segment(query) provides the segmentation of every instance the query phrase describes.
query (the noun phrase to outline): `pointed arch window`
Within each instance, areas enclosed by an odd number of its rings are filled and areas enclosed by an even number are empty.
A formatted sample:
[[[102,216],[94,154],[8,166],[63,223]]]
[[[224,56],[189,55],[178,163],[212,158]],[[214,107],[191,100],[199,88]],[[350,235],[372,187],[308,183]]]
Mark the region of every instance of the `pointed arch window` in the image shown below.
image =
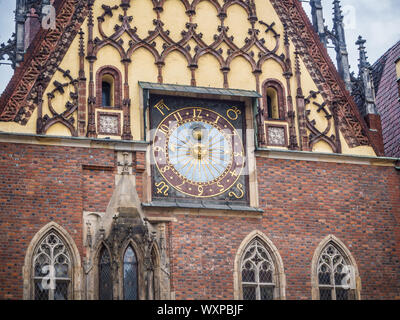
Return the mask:
[[[71,280],[72,265],[71,260],[71,253],[59,236],[54,232],[49,232],[39,243],[39,244],[35,250],[33,258],[33,294],[35,300],[67,300],[71,298],[72,291]]]
[[[354,269],[349,260],[343,252],[332,242],[330,241],[322,251],[318,260],[317,273],[319,296],[320,300],[351,300],[355,299],[354,274]]]
[[[273,260],[270,254],[263,244],[257,237],[247,247],[243,255],[241,263],[241,280],[243,300],[274,300],[275,296],[276,281],[275,276],[275,268]]]
[[[361,300],[361,282],[356,261],[344,243],[333,235],[330,235],[321,241],[314,253],[312,264],[311,282],[312,286],[312,299],[317,300]]]
[[[99,277],[99,300],[113,300],[112,272],[111,267],[111,261],[109,253],[107,249],[103,247],[100,253],[99,266],[98,265]]]
[[[135,252],[131,246],[128,246],[125,252],[123,262],[123,284],[124,300],[138,300],[138,265],[137,258]]]

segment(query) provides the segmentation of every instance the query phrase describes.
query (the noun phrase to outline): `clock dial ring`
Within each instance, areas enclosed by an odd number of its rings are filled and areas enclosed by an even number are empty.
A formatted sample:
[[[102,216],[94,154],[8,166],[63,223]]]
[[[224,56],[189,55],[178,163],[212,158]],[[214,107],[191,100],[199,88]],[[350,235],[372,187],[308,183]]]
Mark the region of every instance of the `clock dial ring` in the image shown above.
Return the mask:
[[[191,107],[180,109],[166,116],[157,127],[153,144],[153,154],[157,168],[162,177],[176,190],[186,195],[197,197],[207,198],[217,196],[229,190],[238,180],[244,167],[245,160],[243,143],[239,135],[233,125],[224,117],[215,111],[203,108]],[[171,140],[176,131],[185,127],[188,129],[185,137],[191,147],[185,147],[186,140],[180,142],[187,163],[190,157],[199,157],[197,162],[202,163],[202,169],[198,163],[196,169],[200,171],[196,176],[183,172],[177,161],[171,161],[171,154],[174,155],[174,149],[171,153]],[[210,155],[213,146],[207,149],[207,141],[213,143],[213,136],[219,137],[224,151],[219,150],[219,160]],[[194,126],[202,126],[204,130],[204,138],[201,131],[196,131]],[[218,166],[215,161],[219,161],[225,165]],[[199,143],[195,144],[197,138]]]

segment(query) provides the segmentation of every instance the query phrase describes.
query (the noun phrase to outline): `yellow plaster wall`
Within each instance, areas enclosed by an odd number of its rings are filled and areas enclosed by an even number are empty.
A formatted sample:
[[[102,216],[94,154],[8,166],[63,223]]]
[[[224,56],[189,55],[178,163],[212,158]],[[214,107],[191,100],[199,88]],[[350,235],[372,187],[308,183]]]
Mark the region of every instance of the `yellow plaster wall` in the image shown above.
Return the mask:
[[[230,36],[234,36],[234,41],[236,45],[240,48],[245,45],[245,38],[248,37],[248,29],[252,28],[248,20],[248,15],[244,8],[243,8],[237,4],[234,4],[227,9],[227,17],[225,20],[225,25],[229,27],[227,34]]]
[[[210,54],[206,54],[199,59],[198,68],[195,73],[196,75],[196,82],[197,86],[212,87],[223,88],[223,74],[220,72],[215,72],[220,70],[221,66],[216,58]]]
[[[191,81],[191,73],[188,67],[188,63],[186,59],[183,54],[177,51],[174,51],[168,55],[165,61],[165,66],[163,69],[163,82],[169,84],[175,84],[190,85]],[[176,72],[177,69],[181,72]]]
[[[362,146],[354,148],[350,148],[346,142],[344,138],[342,133],[340,131],[340,137],[342,145],[342,154],[351,155],[371,156],[376,156],[376,155],[372,147],[366,146]]]
[[[252,73],[252,69],[250,63],[242,57],[236,57],[231,64],[231,69],[228,75],[228,83],[231,88],[237,88],[249,90],[255,90],[256,86],[256,82],[255,77]]]
[[[141,101],[140,90],[138,83],[139,81],[150,82],[157,82],[158,71],[154,61],[153,55],[147,49],[141,48],[139,50],[135,51],[131,58],[132,62],[129,66],[130,91],[131,103],[131,127],[132,135],[134,140],[143,140],[143,123],[144,123],[140,101]]]
[[[186,10],[184,4],[179,0],[167,0],[163,7],[163,11],[161,14],[161,19],[164,23],[164,30],[169,30],[170,32],[169,36],[172,40],[176,42],[181,39],[181,34],[182,30],[186,30],[185,25],[188,21],[188,18],[185,12]]]
[[[206,1],[202,1],[197,5],[196,14],[193,18],[194,23],[198,24],[197,28],[197,32],[202,33],[203,37],[202,39],[205,43],[209,45],[214,42],[213,36],[217,33],[217,29],[220,24],[220,21],[217,17],[217,10],[214,5],[210,2]],[[208,23],[204,23],[205,20]]]
[[[153,55],[146,49],[141,48],[133,54],[128,70],[130,91],[130,97],[132,101],[131,112],[131,124],[133,139],[140,140],[143,135],[143,121],[140,91],[137,81],[157,82],[158,72]],[[178,0],[166,0],[161,18],[164,23],[164,30],[169,30],[171,38],[176,41],[181,39],[181,32],[186,29],[185,24],[190,21],[182,2]],[[142,38],[148,37],[149,31],[154,29],[153,21],[157,15],[150,0],[136,0],[131,2],[131,6],[128,10],[128,15],[134,17],[130,27],[136,27],[138,35]],[[203,33],[203,40],[209,45],[214,41],[213,37],[217,32],[219,21],[216,8],[208,1],[201,1],[196,8],[196,12],[191,21],[198,24],[197,31]],[[164,83],[190,85],[191,75],[187,61],[183,55],[175,51],[166,58],[162,73]],[[210,54],[206,54],[199,59],[198,68],[195,72],[197,86],[215,87],[222,88],[224,83],[220,64],[217,59]],[[228,34],[234,36],[234,42],[239,48],[244,45],[250,26],[246,12],[241,6],[235,4],[228,8],[224,25],[229,27]],[[235,58],[231,65],[231,69],[228,75],[228,83],[230,88],[238,89],[257,90],[255,77],[250,64],[244,58]],[[257,17],[259,21],[263,21],[269,24],[275,22],[274,30],[280,34],[280,47],[276,54],[280,55],[284,53],[283,32],[283,26],[276,13],[269,1],[261,0],[255,0]],[[106,46],[99,51],[94,66],[94,77],[99,68],[105,65],[112,65],[119,69],[124,77],[123,67],[118,51],[110,46]],[[270,58],[261,66],[262,72],[259,79],[260,85],[267,79],[274,78],[282,82],[286,90],[286,79],[282,76],[283,71],[282,67]],[[79,65],[78,54],[79,37],[76,37],[60,66],[71,71],[72,76],[77,78]],[[36,113],[34,113],[27,125],[23,126],[13,123],[0,123],[0,130],[7,131],[36,133]],[[101,5],[105,4],[110,6],[119,5],[121,0],[104,0],[94,2],[94,37],[99,37],[97,17],[103,13]],[[302,84],[305,97],[312,90],[317,91],[316,86],[301,60]],[[123,11],[120,9],[113,11],[113,18],[107,17],[103,24],[104,32],[108,35],[114,34],[114,25],[121,23],[118,17]],[[343,153],[351,154],[374,155],[371,147],[349,148],[341,134]],[[275,46],[275,39],[271,33],[264,34],[266,27],[256,23],[256,28],[260,30],[260,36],[266,40],[266,47],[272,50]],[[323,113],[317,113],[311,107],[311,118],[316,120],[316,126],[321,130],[325,129],[327,123]],[[54,100],[55,109],[61,111],[67,100],[67,95]],[[291,77],[290,82],[293,101],[295,108],[296,86],[295,77]],[[51,129],[50,133],[60,135],[69,135],[58,125]],[[161,55],[163,42],[159,37],[156,41],[156,48]],[[313,148],[319,151],[328,150],[324,143],[319,143]],[[295,59],[294,54],[295,48],[291,42],[290,48],[293,69]],[[85,48],[87,44],[87,20],[82,27],[85,34]],[[122,35],[125,50],[128,45],[129,39],[128,35]],[[51,82],[63,80],[61,74],[56,73]],[[89,64],[85,59],[85,67],[86,77],[89,78]],[[190,41],[191,53],[194,56],[195,41]],[[46,97],[43,112],[48,112]],[[254,55],[257,59],[258,49],[253,47]],[[226,45],[221,45],[224,51],[225,59],[227,49]],[[53,88],[52,83],[46,90],[45,94]],[[316,101],[323,103],[322,98],[318,97]],[[220,6],[224,4],[224,0],[219,0]],[[335,133],[333,127],[328,135]]]

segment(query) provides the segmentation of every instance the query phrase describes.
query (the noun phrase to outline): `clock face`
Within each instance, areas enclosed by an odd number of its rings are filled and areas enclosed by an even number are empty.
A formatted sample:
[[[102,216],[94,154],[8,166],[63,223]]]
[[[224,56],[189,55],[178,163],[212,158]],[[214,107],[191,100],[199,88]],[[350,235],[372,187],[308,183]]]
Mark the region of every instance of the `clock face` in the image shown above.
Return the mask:
[[[168,196],[172,194],[176,196],[199,198],[214,198],[226,193],[226,198],[240,199],[245,197],[245,186],[242,175],[245,164],[245,152],[241,134],[232,122],[237,121],[242,112],[239,108],[234,106],[220,110],[203,103],[197,106],[175,108],[162,99],[155,105],[155,109],[159,111],[159,121],[154,128],[153,145],[152,149],[154,162],[159,179],[154,184],[156,196]]]

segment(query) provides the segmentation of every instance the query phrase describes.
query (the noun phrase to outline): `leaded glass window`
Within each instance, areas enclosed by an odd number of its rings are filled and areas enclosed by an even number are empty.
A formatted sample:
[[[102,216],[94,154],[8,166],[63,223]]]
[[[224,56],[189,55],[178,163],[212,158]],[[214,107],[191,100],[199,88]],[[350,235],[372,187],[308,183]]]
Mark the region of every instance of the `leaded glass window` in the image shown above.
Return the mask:
[[[330,243],[323,250],[318,261],[318,269],[317,267],[319,292],[320,300],[348,300],[354,298],[354,292],[349,285],[346,280],[351,269],[351,267],[342,253],[338,250],[334,244]]]
[[[42,239],[35,251],[33,261],[33,283],[34,281],[33,291],[35,300],[69,300],[71,293],[71,256],[69,251],[63,242],[57,234],[53,232],[51,232]]]
[[[274,273],[275,269],[273,261],[268,251],[259,239],[254,239],[247,248],[242,258],[241,267],[243,300],[274,300],[274,291],[276,286]]]
[[[156,299],[156,292],[155,288],[156,282],[156,272],[157,264],[156,253],[154,249],[155,248],[152,248],[151,255],[152,264],[152,268],[150,272],[149,279],[149,287],[150,285],[149,291],[149,295],[150,293],[149,299],[152,300]]]
[[[112,300],[113,298],[112,276],[110,256],[108,251],[104,246],[100,252],[99,267],[99,300]]]
[[[136,255],[132,247],[129,245],[124,254],[123,268],[123,272],[124,300],[138,300],[138,265]]]

